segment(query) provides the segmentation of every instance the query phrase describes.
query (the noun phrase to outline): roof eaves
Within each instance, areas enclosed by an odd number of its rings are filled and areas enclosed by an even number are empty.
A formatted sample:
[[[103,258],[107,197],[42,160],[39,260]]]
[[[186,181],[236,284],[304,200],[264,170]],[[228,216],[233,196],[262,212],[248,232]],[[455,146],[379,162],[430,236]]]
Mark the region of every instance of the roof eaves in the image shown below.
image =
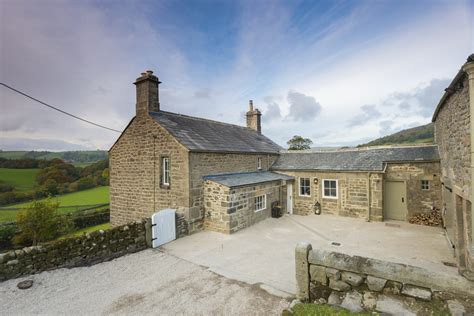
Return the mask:
[[[448,87],[449,88],[446,88],[444,93],[439,102],[435,110],[432,118],[432,122],[435,122],[438,115],[448,97],[453,93],[454,86],[462,79],[465,73],[463,69],[461,68],[456,75]]]
[[[364,172],[380,172],[384,169],[330,169],[310,168],[300,168],[280,167],[272,167],[271,171],[272,170],[279,171],[294,171],[309,172],[313,171],[322,172],[341,172],[339,173],[348,172],[355,172],[353,173],[359,172],[357,173]]]
[[[242,154],[265,155],[269,154],[272,155],[277,155],[280,153],[277,151],[239,151],[219,150],[213,150],[193,149],[189,149],[190,152],[195,153],[214,153],[233,154]]]

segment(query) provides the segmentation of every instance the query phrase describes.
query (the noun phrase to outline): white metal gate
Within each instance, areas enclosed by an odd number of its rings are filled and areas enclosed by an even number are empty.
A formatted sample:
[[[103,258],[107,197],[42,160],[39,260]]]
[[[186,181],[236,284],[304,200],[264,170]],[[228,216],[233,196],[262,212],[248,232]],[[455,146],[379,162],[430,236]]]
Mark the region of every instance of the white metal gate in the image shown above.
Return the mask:
[[[159,246],[176,239],[175,210],[171,209],[164,209],[152,215],[152,244],[153,248],[159,247]]]

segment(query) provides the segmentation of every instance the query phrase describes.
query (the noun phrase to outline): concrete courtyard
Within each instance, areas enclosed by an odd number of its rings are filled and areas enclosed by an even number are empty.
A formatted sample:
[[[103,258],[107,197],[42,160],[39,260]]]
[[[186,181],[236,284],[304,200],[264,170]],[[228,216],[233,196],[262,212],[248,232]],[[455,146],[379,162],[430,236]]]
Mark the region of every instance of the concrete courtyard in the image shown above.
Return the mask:
[[[367,222],[363,220],[329,215],[308,216],[287,215],[278,219],[270,218],[248,228],[231,235],[205,231],[176,240],[161,247],[163,251],[196,264],[207,267],[212,271],[229,278],[252,284],[258,284],[271,293],[283,296],[289,296],[296,293],[294,254],[295,245],[301,241],[309,241],[314,248],[330,250],[422,267],[442,273],[457,275],[457,269],[444,263],[455,263],[453,254],[448,244],[442,228],[422,226],[397,221],[381,222]]]

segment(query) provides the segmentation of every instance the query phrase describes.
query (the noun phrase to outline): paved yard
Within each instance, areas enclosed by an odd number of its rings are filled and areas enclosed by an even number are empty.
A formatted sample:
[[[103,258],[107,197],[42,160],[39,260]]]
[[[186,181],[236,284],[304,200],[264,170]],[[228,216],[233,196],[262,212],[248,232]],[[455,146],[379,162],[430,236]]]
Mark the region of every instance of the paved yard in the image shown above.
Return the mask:
[[[112,261],[95,265],[90,267],[54,270],[25,278],[6,281],[0,284],[0,315],[20,315],[31,314],[54,315],[142,314],[173,315],[281,315],[281,311],[289,305],[287,301],[269,294],[256,285],[252,286],[217,275],[200,266],[161,252],[149,249],[135,254],[125,256]],[[32,278],[35,282],[32,288],[25,290],[16,289],[16,285],[19,281]]]
[[[201,232],[172,242],[163,246],[164,251],[203,266],[221,275],[251,284],[263,283],[270,292],[283,296],[287,293],[294,294],[296,290],[294,259],[294,248],[298,241],[309,241],[316,248],[331,250],[428,268],[437,271],[457,275],[456,268],[446,266],[442,262],[454,262],[453,255],[449,249],[442,229],[438,228],[415,225],[403,222],[369,222],[357,219],[326,215],[297,216],[293,215],[275,219],[271,218],[231,235],[226,235],[213,232]],[[339,242],[340,246],[332,245],[332,242]]]

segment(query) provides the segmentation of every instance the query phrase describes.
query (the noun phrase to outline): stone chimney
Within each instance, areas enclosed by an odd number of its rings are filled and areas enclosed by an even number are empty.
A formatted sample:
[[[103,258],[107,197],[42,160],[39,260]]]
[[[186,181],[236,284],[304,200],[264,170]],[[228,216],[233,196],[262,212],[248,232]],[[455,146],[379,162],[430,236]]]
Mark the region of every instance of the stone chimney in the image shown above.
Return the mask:
[[[157,77],[153,75],[153,71],[149,70],[142,73],[140,77],[136,79],[134,83],[136,86],[136,116],[148,115],[148,112],[156,112],[160,111],[159,94],[159,90],[158,85],[161,83]]]
[[[249,128],[256,131],[260,134],[261,134],[261,112],[257,109],[254,110],[253,104],[253,100],[249,100],[249,110],[246,114],[246,118],[247,128]]]

